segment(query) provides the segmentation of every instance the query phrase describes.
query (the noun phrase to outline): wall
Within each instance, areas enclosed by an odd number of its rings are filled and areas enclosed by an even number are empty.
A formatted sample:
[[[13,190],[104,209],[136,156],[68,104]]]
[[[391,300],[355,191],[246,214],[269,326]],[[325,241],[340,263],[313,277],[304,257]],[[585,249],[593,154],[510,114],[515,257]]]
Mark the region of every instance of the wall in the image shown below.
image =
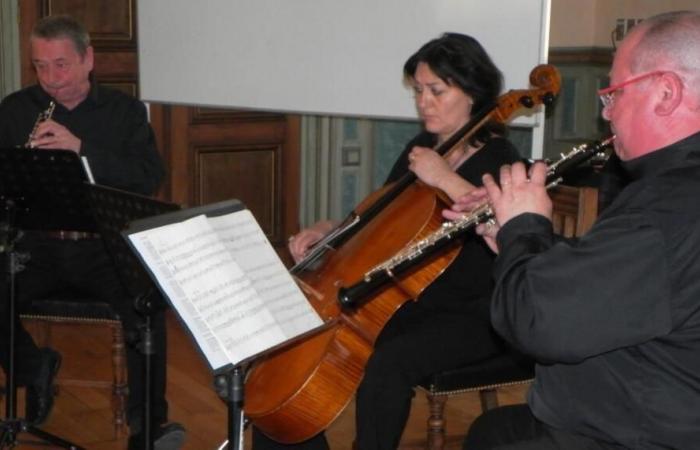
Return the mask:
[[[634,22],[665,11],[700,8],[699,0],[592,0],[587,1],[573,0],[552,0],[551,7],[549,61],[558,67],[562,77],[562,88],[556,105],[548,110],[545,128],[544,156],[553,159],[580,143],[605,137],[610,134],[608,123],[601,119],[599,102],[596,91],[608,84],[607,74],[612,60],[613,48],[619,41],[611,36],[618,25],[618,19],[630,19]]]
[[[551,4],[550,23],[550,35],[549,44],[550,48],[565,47],[591,47],[594,40],[595,21],[595,7],[591,6],[596,4],[597,0],[586,1],[568,0],[552,0]]]
[[[213,0],[198,3],[190,0],[151,0],[138,2],[139,24],[140,87],[144,100],[173,104],[201,105],[348,117],[367,117],[411,120],[416,117],[411,93],[401,82],[404,60],[424,43],[446,31],[461,31],[473,35],[482,43],[503,73],[505,86],[518,88],[527,82],[530,70],[546,58],[544,34],[548,0],[459,0],[382,0],[355,0],[350,2],[307,0],[288,2],[276,0],[237,1]],[[520,124],[537,126],[536,116],[518,116]],[[508,30],[509,41],[503,39],[503,29]],[[187,55],[187,64],[182,66],[182,55]],[[225,73],[226,83],[220,82]]]
[[[667,11],[700,8],[699,0],[601,0],[552,0],[551,9],[550,42],[550,48],[587,47],[611,47],[611,33],[616,26],[618,18],[631,18],[642,19],[661,12]]]

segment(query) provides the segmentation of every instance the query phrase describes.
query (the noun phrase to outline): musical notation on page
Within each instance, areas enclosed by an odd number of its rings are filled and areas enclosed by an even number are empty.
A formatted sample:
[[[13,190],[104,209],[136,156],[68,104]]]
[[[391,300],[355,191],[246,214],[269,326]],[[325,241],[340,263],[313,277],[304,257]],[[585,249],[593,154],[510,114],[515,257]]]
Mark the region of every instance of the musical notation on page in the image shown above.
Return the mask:
[[[242,210],[214,217],[202,215],[178,222],[130,234],[129,239],[160,287],[191,331],[213,369],[229,364],[234,364],[322,325],[322,321],[291,277],[249,210]]]

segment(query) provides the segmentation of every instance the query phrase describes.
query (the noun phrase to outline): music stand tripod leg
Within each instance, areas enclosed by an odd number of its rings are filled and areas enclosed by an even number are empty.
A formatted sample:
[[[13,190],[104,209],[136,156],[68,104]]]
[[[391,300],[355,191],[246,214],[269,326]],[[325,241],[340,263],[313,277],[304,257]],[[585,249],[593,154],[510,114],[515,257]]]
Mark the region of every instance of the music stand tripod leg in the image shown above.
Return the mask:
[[[238,366],[229,371],[228,377],[228,409],[229,437],[230,449],[239,450],[239,445],[242,441],[241,436],[243,431],[242,426],[243,420],[243,408],[244,386],[243,370]]]
[[[19,433],[24,432],[39,438],[51,445],[72,450],[83,450],[82,448],[68,441],[34,427],[25,420],[17,417],[16,404],[17,389],[14,378],[15,374],[15,348],[16,324],[18,320],[18,313],[16,307],[16,297],[15,274],[22,269],[19,256],[15,250],[15,245],[19,234],[14,225],[15,205],[11,199],[5,199],[4,208],[6,212],[7,223],[3,225],[2,250],[6,259],[6,270],[8,278],[8,331],[9,335],[8,344],[8,363],[6,377],[6,416],[0,427],[2,431],[0,435],[0,448],[14,448],[18,443],[17,437]]]
[[[144,395],[142,424],[144,444],[144,450],[152,450],[153,446],[153,436],[151,426],[151,402],[152,380],[152,355],[154,354],[153,331],[151,325],[151,317],[152,311],[149,310],[145,315],[145,322],[141,329],[141,341],[139,346],[144,362]]]
[[[153,364],[153,355],[156,354],[155,333],[153,326],[154,316],[158,314],[164,314],[163,309],[164,305],[160,299],[156,291],[150,288],[146,292],[136,297],[134,304],[134,309],[144,316],[144,323],[139,327],[140,335],[140,340],[138,347],[143,359],[144,396],[142,414],[143,414],[142,423],[144,450],[151,450],[154,446],[154,437],[152,420]]]
[[[243,434],[243,415],[244,393],[244,371],[241,366],[236,366],[224,374],[216,376],[214,380],[214,384],[218,395],[226,401],[228,413],[227,423],[228,427],[228,440],[218,449],[238,450],[242,450]]]

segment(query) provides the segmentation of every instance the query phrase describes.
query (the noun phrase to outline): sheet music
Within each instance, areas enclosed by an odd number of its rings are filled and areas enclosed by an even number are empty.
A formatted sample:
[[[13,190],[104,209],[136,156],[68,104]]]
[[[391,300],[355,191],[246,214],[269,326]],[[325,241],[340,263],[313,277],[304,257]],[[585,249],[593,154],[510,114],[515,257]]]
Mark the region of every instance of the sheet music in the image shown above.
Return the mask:
[[[210,219],[203,215],[184,221],[132,234],[129,238],[191,331],[211,365],[216,369],[230,363],[235,363],[321,325],[321,320],[296,285],[250,212],[243,210]]]
[[[295,336],[322,324],[320,319],[279,258],[249,210],[243,210],[236,213],[208,219],[236,262],[251,280],[252,286],[271,314],[275,322],[281,329],[285,336]]]

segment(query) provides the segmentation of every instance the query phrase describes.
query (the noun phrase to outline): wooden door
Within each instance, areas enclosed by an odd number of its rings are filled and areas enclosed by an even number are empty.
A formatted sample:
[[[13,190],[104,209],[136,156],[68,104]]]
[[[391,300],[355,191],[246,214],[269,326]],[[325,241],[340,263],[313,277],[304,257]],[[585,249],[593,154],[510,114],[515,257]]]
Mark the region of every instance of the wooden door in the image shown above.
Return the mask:
[[[152,121],[164,148],[168,149],[169,177],[164,188],[171,200],[182,205],[193,206],[234,198],[243,202],[251,211],[285,262],[291,263],[286,247],[286,237],[298,230],[300,145],[300,121],[299,116],[168,105],[153,110]]]

